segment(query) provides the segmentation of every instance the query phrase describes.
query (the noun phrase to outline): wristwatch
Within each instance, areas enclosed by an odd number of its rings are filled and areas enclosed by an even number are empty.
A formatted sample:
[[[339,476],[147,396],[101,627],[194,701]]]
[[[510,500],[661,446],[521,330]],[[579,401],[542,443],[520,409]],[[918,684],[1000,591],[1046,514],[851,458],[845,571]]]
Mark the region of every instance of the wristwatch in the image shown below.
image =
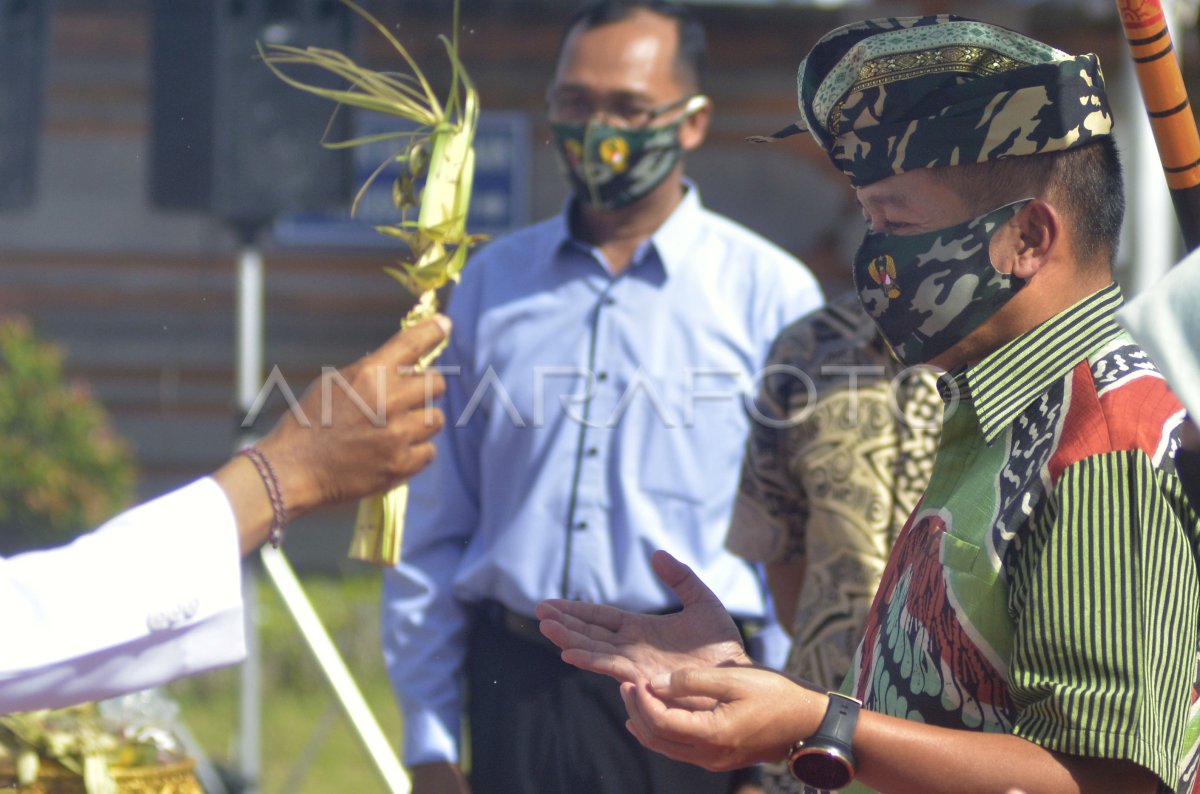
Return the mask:
[[[854,779],[856,771],[856,763],[852,750],[852,741],[862,701],[836,692],[828,692],[829,702],[825,715],[816,732],[811,736],[795,743],[789,751],[787,765],[793,777],[808,786],[831,791],[842,789]]]

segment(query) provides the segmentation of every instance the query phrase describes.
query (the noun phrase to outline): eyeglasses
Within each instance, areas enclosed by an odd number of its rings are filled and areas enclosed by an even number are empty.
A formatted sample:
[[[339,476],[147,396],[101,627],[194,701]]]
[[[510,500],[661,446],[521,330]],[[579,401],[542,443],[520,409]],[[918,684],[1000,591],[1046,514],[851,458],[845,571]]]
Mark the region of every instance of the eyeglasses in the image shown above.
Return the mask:
[[[706,96],[697,94],[657,106],[650,106],[634,98],[618,99],[610,104],[600,104],[585,94],[575,91],[550,92],[547,98],[547,112],[552,121],[583,124],[598,115],[614,126],[625,129],[636,130],[646,128],[662,117],[682,108],[687,116],[697,111],[710,101]]]

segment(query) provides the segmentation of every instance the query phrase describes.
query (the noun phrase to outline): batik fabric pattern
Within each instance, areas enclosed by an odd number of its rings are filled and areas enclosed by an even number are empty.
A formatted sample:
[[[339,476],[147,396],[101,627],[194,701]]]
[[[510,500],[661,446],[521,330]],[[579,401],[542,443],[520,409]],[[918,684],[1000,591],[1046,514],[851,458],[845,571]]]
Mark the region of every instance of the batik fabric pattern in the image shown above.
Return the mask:
[[[946,404],[943,432],[929,487],[898,538],[868,616],[863,644],[843,691],[855,693],[873,711],[953,729],[1012,733],[1056,752],[1132,761],[1158,775],[1161,792],[1193,792],[1200,727],[1196,690],[1200,581],[1197,574],[1200,529],[1172,467],[1182,408],[1148,358],[1116,324],[1112,315],[1122,302],[1118,287],[1110,285],[966,369],[939,382]]]
[[[903,367],[890,352],[852,291],[784,329],[775,341],[758,394],[728,541],[729,548],[747,558],[761,562],[808,561],[792,629],[793,641],[785,672],[834,690],[843,681],[861,639],[867,612],[894,541],[929,479],[940,427],[942,405],[931,369]],[[766,767],[763,787],[768,794],[802,791],[781,764]]]

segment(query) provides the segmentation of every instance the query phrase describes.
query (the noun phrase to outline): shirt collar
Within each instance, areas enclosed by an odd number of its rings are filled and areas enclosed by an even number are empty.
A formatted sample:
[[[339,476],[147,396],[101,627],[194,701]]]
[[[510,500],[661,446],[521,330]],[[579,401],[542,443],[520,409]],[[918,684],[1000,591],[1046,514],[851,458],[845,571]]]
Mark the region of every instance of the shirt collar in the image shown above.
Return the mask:
[[[681,269],[690,258],[689,252],[696,239],[696,229],[700,221],[702,206],[698,188],[691,180],[684,178],[685,193],[678,206],[647,241],[641,245],[635,253],[631,267],[636,267],[650,260],[651,255],[656,257],[668,275]],[[552,238],[554,242],[554,250],[560,253],[569,246],[593,252],[593,246],[572,236],[570,228],[570,218],[574,196],[569,196],[564,203],[563,210],[553,219]]]
[[[684,179],[685,191],[682,200],[672,213],[652,236],[650,241],[657,253],[667,274],[679,271],[691,257],[689,252],[696,240],[696,231],[702,209],[698,189],[694,183]]]
[[[1117,283],[1111,283],[996,350],[975,365],[950,373],[943,381],[942,394],[972,399],[984,439],[989,445],[1020,413],[1096,348],[1122,332],[1113,315],[1124,301]]]

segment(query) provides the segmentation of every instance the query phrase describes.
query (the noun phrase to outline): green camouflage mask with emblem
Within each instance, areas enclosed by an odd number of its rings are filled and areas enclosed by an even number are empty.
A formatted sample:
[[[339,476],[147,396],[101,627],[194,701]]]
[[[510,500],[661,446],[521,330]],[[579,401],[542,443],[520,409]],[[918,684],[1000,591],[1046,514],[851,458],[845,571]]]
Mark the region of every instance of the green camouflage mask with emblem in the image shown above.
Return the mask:
[[[992,263],[989,249],[993,234],[1033,199],[1023,199],[961,224],[928,233],[906,236],[868,232],[854,259],[854,281],[861,302],[900,361],[909,366],[926,363],[945,352],[983,324],[1016,294],[1027,281],[999,272]]]
[[[666,179],[684,153],[679,139],[683,118],[664,126],[633,130],[615,127],[594,119],[585,124],[551,123],[551,129],[568,178],[577,196],[594,208],[604,210],[621,209],[648,195]]]

